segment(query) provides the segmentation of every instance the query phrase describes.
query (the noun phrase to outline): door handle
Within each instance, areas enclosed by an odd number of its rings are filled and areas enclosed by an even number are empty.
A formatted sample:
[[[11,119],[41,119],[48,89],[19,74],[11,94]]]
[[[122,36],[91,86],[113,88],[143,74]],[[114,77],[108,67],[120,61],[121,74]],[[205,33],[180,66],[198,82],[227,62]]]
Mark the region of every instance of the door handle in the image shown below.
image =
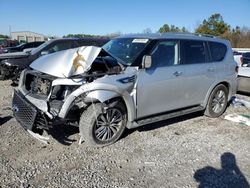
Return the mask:
[[[208,67],[208,72],[214,72],[215,70],[215,68],[210,67],[209,69]]]
[[[172,74],[175,76],[181,76],[182,74],[182,72],[181,71],[177,71]]]

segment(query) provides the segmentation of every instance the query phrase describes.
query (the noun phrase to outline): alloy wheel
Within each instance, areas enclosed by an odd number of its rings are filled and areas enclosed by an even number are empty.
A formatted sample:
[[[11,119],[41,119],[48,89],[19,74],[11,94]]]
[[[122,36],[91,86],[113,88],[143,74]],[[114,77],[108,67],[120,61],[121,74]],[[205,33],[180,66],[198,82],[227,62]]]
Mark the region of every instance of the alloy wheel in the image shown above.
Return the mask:
[[[115,137],[116,135],[122,127],[123,120],[123,116],[121,111],[119,109],[115,108],[109,108],[111,109],[107,109],[105,113],[100,114],[97,118],[94,129],[94,134],[97,140],[98,139],[100,141],[108,141]]]

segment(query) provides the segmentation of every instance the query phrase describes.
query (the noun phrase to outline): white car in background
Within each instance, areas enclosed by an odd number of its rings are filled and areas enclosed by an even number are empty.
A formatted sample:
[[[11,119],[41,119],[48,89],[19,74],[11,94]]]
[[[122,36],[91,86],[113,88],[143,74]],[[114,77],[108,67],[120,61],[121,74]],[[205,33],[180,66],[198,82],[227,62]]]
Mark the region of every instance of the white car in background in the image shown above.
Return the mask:
[[[243,53],[242,52],[234,51],[233,52],[234,60],[236,61],[238,66],[241,67],[242,62],[241,61],[242,55]]]
[[[234,59],[237,63],[239,67],[238,76],[238,89],[237,89],[239,92],[250,93],[250,67],[245,65],[242,65],[244,57],[243,56],[245,55],[242,55],[250,52],[250,48],[233,48],[233,51]]]
[[[250,93],[250,67],[241,67],[239,68],[238,77],[238,91],[248,93]]]

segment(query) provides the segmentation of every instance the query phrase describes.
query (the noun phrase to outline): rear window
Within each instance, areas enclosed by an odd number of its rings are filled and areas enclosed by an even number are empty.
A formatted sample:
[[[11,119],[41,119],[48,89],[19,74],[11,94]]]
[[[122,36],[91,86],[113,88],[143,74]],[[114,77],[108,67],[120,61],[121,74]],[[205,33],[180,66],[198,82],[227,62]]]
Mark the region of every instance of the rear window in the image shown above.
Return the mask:
[[[227,49],[227,48],[224,44],[215,42],[209,42],[209,46],[211,54],[212,61],[222,61],[224,59]]]

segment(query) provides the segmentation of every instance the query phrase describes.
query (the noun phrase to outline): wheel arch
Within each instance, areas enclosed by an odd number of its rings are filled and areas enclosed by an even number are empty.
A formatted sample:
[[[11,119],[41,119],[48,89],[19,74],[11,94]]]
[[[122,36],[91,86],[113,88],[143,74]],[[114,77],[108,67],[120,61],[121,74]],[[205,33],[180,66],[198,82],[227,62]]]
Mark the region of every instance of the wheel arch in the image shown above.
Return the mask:
[[[202,105],[202,106],[206,107],[208,103],[209,98],[211,95],[214,89],[219,85],[223,85],[227,88],[229,93],[228,94],[228,100],[227,98],[228,102],[231,98],[232,94],[232,90],[231,88],[232,88],[231,84],[227,81],[222,81],[217,83],[216,83],[211,86],[208,91],[204,102]]]

